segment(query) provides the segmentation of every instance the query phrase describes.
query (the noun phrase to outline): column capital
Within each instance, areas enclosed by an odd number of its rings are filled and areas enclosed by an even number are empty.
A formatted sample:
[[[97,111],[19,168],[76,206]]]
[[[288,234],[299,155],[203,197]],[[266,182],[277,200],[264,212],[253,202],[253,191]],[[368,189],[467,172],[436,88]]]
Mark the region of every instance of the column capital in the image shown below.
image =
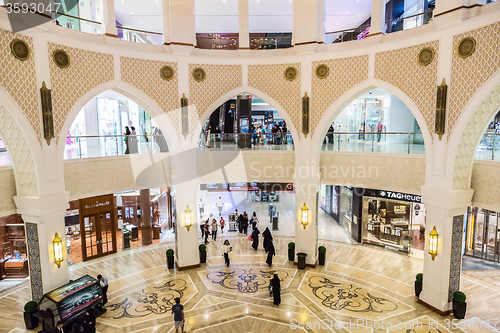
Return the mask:
[[[473,189],[459,190],[452,190],[427,186],[421,186],[422,202],[426,205],[438,207],[448,210],[463,210],[471,205],[472,198],[474,191]]]
[[[17,208],[17,212],[25,216],[39,217],[54,214],[56,214],[62,210],[65,211],[69,207],[69,203],[70,193],[66,191],[56,193],[44,195],[39,197],[30,197],[16,196],[13,198],[15,202]]]

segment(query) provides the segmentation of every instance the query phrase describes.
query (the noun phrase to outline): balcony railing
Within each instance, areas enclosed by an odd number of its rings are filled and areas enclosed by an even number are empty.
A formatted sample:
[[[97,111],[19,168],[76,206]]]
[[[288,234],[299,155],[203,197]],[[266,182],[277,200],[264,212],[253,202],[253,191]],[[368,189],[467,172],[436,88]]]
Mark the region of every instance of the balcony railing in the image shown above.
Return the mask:
[[[146,154],[168,152],[167,144],[163,135],[128,135],[86,136],[68,136],[66,140],[64,159],[73,159],[112,156],[131,154]]]
[[[271,49],[288,48],[292,46],[292,36],[279,36],[257,37],[250,37],[250,49],[254,50],[261,49]]]
[[[236,134],[213,134],[200,136],[198,144],[198,151],[227,151],[243,149],[244,150],[294,150],[294,146],[292,137],[290,133],[286,134],[283,133],[277,134],[268,133],[270,134],[234,133]]]
[[[329,132],[325,137],[322,148],[323,151],[356,152],[391,153],[392,154],[406,154],[425,155],[425,148],[422,133],[391,132]]]
[[[398,18],[392,20],[386,21],[386,33],[396,32],[397,31],[406,30],[410,28],[421,26],[427,24],[432,19],[433,15],[433,10],[429,10],[424,12],[404,17]]]
[[[479,160],[483,160],[500,161],[500,133],[485,133],[482,138],[477,148],[476,152],[475,159]]]
[[[341,30],[330,32],[325,33],[325,43],[329,44],[332,43],[336,43],[355,40],[362,39],[366,38],[369,32],[370,25],[364,25],[359,27],[348,29]]]
[[[118,35],[121,39],[129,41],[147,44],[158,45],[163,45],[163,40],[162,33],[158,32],[154,32],[125,27],[121,26],[117,26]]]

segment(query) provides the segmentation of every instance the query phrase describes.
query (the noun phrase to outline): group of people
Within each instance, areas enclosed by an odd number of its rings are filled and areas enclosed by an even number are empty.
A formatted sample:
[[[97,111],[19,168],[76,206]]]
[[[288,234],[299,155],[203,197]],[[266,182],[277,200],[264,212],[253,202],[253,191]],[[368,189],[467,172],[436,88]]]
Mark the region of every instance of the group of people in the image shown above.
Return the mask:
[[[134,126],[129,127],[125,125],[125,134],[124,132],[125,137],[124,142],[125,140],[126,147],[125,154],[134,154],[138,153],[138,142],[136,130]]]
[[[272,134],[271,138],[266,141],[266,130],[261,126],[257,126],[252,125],[252,130],[251,128],[252,136],[252,144],[257,145],[262,144],[271,143],[276,145],[287,144],[287,134],[288,130],[285,123],[283,126],[278,125],[274,125],[269,134]]]
[[[200,215],[200,223],[201,237],[205,239],[203,243],[208,244],[208,237],[211,235],[213,241],[216,241],[218,230],[220,226],[221,232],[222,233],[224,232],[225,222],[224,218],[221,216],[219,221],[213,217],[213,214],[210,214],[209,219],[208,217],[205,221],[202,215]]]

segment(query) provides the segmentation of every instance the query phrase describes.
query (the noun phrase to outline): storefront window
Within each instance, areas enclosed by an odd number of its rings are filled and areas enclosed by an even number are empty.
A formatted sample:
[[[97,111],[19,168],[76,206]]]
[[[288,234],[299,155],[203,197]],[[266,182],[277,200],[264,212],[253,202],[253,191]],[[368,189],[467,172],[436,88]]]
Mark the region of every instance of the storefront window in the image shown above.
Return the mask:
[[[20,215],[15,214],[9,216],[0,218],[0,280],[6,278],[23,278],[28,276],[28,270],[27,251],[25,234],[24,223]]]
[[[353,193],[352,188],[348,187],[340,187],[340,207],[339,224],[345,229],[352,235],[352,201]]]
[[[500,214],[489,210],[481,209],[474,207],[469,207],[466,218],[465,234],[465,247],[464,251],[466,255],[470,255],[479,258],[495,261],[499,261],[499,246],[500,232],[498,229],[498,221]]]

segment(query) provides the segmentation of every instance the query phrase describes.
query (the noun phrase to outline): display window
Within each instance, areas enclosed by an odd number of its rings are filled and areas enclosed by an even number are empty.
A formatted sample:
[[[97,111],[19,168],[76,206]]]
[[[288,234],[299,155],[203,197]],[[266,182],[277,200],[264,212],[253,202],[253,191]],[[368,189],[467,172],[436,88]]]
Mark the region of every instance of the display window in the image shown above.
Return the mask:
[[[482,209],[475,207],[469,207],[466,217],[465,234],[465,247],[464,251],[466,255],[470,255],[474,257],[495,261],[500,261],[499,247],[500,237],[499,223],[500,213],[495,212],[490,210]]]
[[[25,234],[24,223],[20,215],[18,214],[0,218],[0,237],[1,241],[0,246],[0,279],[9,278],[23,278],[28,276],[28,270],[27,251]]]
[[[353,192],[352,188],[348,187],[340,187],[340,207],[339,224],[346,230],[347,230],[350,235],[352,235],[352,226],[353,216],[352,211],[353,199],[352,201],[353,196]]]

